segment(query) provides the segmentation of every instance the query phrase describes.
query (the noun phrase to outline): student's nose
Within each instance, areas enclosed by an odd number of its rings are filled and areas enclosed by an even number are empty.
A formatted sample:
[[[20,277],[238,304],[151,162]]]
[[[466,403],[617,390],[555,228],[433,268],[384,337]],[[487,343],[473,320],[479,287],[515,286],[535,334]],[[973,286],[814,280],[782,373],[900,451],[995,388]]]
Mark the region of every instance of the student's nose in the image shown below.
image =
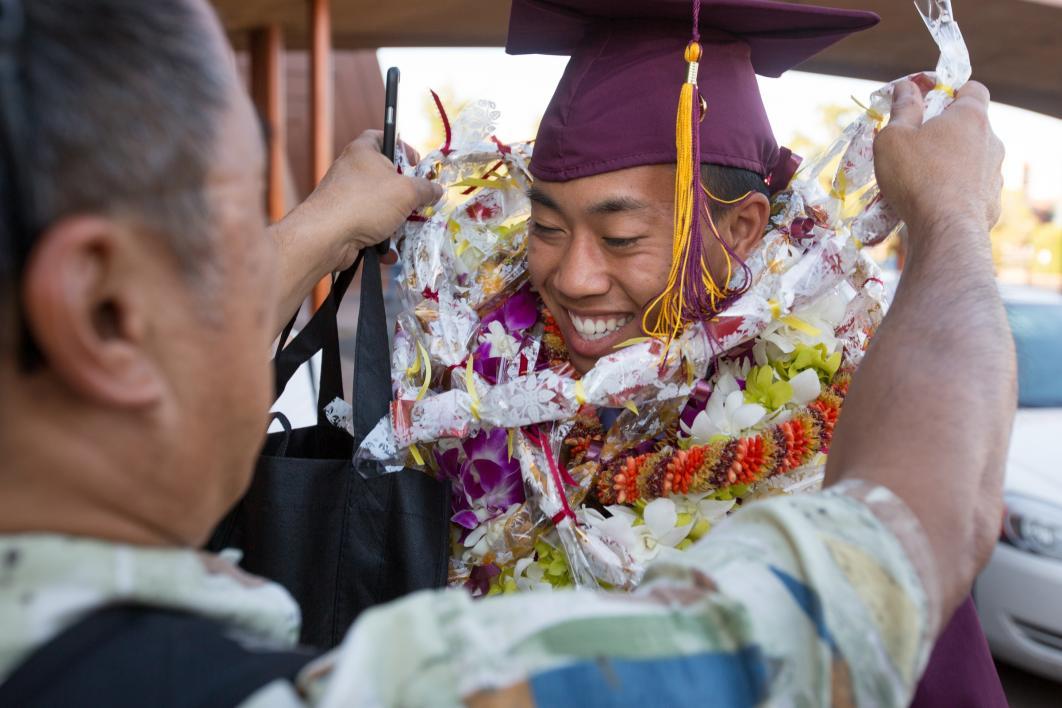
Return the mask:
[[[587,235],[576,234],[570,241],[570,245],[558,265],[554,278],[554,287],[563,295],[572,301],[606,294],[610,287],[610,278],[606,260],[595,238]]]

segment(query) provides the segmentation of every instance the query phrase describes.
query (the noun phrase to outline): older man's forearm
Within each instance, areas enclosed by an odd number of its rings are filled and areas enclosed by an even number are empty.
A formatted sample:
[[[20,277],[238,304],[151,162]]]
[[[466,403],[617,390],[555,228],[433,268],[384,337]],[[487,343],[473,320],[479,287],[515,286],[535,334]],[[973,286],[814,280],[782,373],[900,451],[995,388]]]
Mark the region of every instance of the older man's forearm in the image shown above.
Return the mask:
[[[268,232],[276,245],[278,254],[277,287],[278,299],[276,321],[276,334],[280,334],[281,330],[311,292],[315,284],[330,273],[330,261],[321,246],[322,240],[299,235],[300,224],[289,215],[269,228]],[[300,228],[306,228],[307,224],[303,223]]]
[[[828,483],[844,477],[861,478],[887,486],[903,499],[923,523],[936,559],[944,613],[954,608],[982,563],[998,523],[1001,481],[1015,399],[1015,359],[1012,341],[993,273],[985,224],[944,218],[938,221],[912,225],[910,266],[904,273],[893,304],[850,390],[829,460]]]

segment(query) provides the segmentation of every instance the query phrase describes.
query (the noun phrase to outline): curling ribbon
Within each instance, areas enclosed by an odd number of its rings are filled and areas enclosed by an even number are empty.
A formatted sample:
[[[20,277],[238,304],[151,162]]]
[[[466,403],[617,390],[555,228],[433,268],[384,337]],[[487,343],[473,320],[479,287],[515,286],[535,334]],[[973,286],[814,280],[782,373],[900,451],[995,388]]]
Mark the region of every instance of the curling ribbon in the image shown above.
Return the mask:
[[[581,379],[576,379],[574,382],[574,393],[577,403],[581,406],[585,404],[587,399],[586,398],[585,390]]]
[[[432,96],[444,127],[445,141],[440,151],[444,156],[448,156],[452,151],[451,145],[452,135],[451,126],[448,117],[441,101],[438,95],[434,90],[429,90]]]
[[[423,345],[418,340],[417,344],[420,356],[423,360],[424,372],[424,377],[417,396],[416,400],[422,400],[425,396],[429,388],[431,377],[431,366],[429,354]]]
[[[546,458],[551,475],[561,501],[562,510],[551,517],[551,521],[555,527],[563,518],[569,518],[578,526],[578,520],[568,501],[564,486],[565,482],[570,486],[576,486],[575,480],[570,477],[567,471],[558,465],[553,455],[547,437],[540,430],[533,433],[529,430],[524,430],[525,436],[541,450]]]

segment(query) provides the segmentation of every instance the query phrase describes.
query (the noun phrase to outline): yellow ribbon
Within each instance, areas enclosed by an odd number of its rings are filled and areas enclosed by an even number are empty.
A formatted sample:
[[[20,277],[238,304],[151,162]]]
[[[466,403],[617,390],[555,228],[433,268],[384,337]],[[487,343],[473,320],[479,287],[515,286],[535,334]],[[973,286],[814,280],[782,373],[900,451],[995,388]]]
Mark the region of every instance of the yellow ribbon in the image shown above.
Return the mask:
[[[884,116],[876,110],[865,105],[854,96],[850,98],[861,108],[865,111],[868,116],[879,124],[884,121]]]
[[[424,460],[415,444],[411,444],[409,448],[410,453],[414,460],[417,465],[424,466]]]
[[[646,337],[637,337],[629,339],[617,344],[612,348],[616,349],[620,349],[636,344],[642,343],[654,339],[653,337]]]
[[[935,85],[933,90],[937,91],[941,91],[945,93],[950,97],[955,98],[955,90],[950,86],[940,83]]]
[[[455,252],[458,257],[462,256],[465,251],[467,251],[471,244],[468,240],[463,240],[459,242],[455,251]]]
[[[639,415],[639,411],[635,403],[631,400],[627,400],[624,404],[625,409],[626,408],[636,415]]]
[[[846,181],[847,179],[843,170],[839,170],[836,175],[835,182],[835,186],[831,190],[831,195],[843,203],[846,199],[846,194],[847,186]]]
[[[781,308],[779,303],[775,299],[771,299],[767,302],[771,309],[772,319],[778,319],[781,315]]]
[[[465,374],[465,382],[468,393],[471,399],[470,412],[475,419],[479,420],[479,414],[480,400],[475,385],[473,363],[473,356],[468,356]]]
[[[423,345],[418,341],[418,349],[424,363],[424,376],[416,400],[421,400],[426,394],[430,385],[431,375],[431,367],[429,354]]]
[[[788,315],[780,319],[782,322],[790,327],[813,337],[821,335],[821,330],[811,325],[805,321],[792,315]]]
[[[574,392],[577,403],[581,406],[586,403],[586,399],[585,390],[582,382],[579,378],[574,381]]]
[[[460,187],[499,188],[502,188],[515,186],[515,182],[510,178],[487,179],[479,178],[467,178],[456,183],[451,186]]]
[[[515,429],[510,428],[507,432],[507,446],[508,460],[512,460],[513,455],[515,434]]]

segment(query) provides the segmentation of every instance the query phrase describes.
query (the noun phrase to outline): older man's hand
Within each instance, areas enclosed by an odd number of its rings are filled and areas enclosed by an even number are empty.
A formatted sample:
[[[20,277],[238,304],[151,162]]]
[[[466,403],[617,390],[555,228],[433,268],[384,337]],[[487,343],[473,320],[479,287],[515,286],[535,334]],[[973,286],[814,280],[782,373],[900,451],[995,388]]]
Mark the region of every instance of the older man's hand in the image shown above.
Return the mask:
[[[343,270],[352,263],[361,249],[372,246],[389,238],[414,210],[437,200],[442,194],[442,188],[423,179],[398,174],[394,166],[381,152],[383,132],[370,129],[348,144],[311,195],[291,214],[298,217],[300,228],[308,229],[307,237],[315,238],[330,263],[329,271]],[[401,145],[415,163],[418,158],[408,147]]]
[[[393,164],[381,153],[382,135],[381,131],[367,131],[346,147],[310,196],[269,230],[279,251],[278,327],[290,317],[315,284],[326,275],[349,267],[362,249],[370,247],[390,237],[414,210],[438,200],[442,195],[442,188],[425,180],[398,174]],[[407,146],[402,145],[413,162],[419,159]]]
[[[962,220],[977,229],[990,229],[999,218],[1002,181],[1000,169],[1004,153],[1003,145],[991,128],[987,114],[990,93],[981,83],[970,81],[957,92],[956,99],[941,115],[923,123],[923,96],[914,82],[907,81],[896,84],[890,121],[875,141],[875,169],[882,193],[901,218],[912,227],[912,233],[936,233],[932,226],[943,220]]]

